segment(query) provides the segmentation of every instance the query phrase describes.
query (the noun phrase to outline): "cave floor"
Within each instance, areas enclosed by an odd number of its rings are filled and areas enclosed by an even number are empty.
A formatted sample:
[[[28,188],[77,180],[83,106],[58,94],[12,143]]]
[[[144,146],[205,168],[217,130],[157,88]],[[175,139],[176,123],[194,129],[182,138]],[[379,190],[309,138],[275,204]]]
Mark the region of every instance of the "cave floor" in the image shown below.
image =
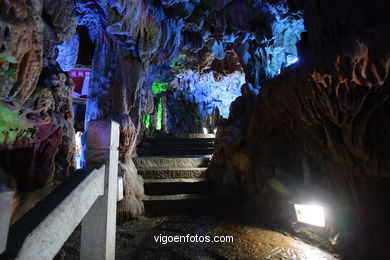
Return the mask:
[[[117,226],[116,259],[222,259],[333,259],[337,259],[335,256],[285,234],[265,229],[253,224],[246,223],[241,219],[231,217],[197,216],[177,215],[179,216],[156,217],[150,218],[142,217],[138,219],[122,223]],[[233,236],[234,242],[230,243],[197,243],[175,242],[163,244],[155,241],[158,236],[186,236],[187,234],[194,236]],[[63,247],[55,259],[79,259],[80,229],[77,229]]]

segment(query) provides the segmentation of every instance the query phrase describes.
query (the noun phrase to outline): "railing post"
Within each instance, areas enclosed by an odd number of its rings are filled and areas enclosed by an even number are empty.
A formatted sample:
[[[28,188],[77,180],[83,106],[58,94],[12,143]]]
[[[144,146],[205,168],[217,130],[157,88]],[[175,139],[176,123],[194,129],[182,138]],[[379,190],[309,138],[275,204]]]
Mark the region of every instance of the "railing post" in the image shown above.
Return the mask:
[[[11,216],[13,199],[13,191],[9,189],[4,185],[0,183],[0,237],[0,254],[2,254],[6,248],[8,233]]]
[[[87,134],[87,148],[86,152],[87,166],[92,166],[102,164],[106,164],[105,183],[105,190],[104,195],[97,199],[82,221],[81,250],[80,255],[82,259],[92,259],[96,260],[105,259],[115,259],[116,217],[117,189],[118,163],[119,129],[119,123],[112,121],[100,121],[94,120],[89,122]]]

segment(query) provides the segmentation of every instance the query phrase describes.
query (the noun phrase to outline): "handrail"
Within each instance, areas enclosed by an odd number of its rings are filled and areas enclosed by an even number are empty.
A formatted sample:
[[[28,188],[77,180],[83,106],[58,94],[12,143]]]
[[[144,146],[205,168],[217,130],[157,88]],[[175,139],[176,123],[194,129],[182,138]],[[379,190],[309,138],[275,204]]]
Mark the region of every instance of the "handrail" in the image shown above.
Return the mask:
[[[10,228],[9,233],[8,242],[9,246],[2,258],[7,259],[52,259],[61,248],[64,243],[84,217],[97,198],[104,194],[104,179],[105,167],[104,165],[99,168],[91,171],[80,171],[65,182],[60,185],[26,214]]]
[[[6,250],[0,257],[2,259],[52,259],[58,252],[80,222],[82,220],[81,251],[81,259],[115,259],[115,251],[116,210],[117,192],[118,154],[117,148],[119,144],[119,124],[113,121],[89,121],[87,144],[87,169],[78,170],[73,176],[62,183],[52,192],[42,200],[11,227],[10,226]]]

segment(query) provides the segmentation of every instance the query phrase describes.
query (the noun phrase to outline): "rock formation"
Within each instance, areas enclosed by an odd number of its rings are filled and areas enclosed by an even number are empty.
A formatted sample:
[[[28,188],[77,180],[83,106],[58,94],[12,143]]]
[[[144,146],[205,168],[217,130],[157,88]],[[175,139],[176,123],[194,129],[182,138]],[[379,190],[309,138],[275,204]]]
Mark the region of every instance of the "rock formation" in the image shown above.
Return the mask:
[[[1,114],[0,125],[1,129],[0,138],[1,167],[6,174],[12,175],[16,178],[18,191],[32,190],[46,185],[54,180],[62,180],[74,169],[73,148],[74,135],[72,101],[73,83],[68,75],[61,70],[55,60],[56,56],[55,45],[70,38],[74,33],[76,26],[73,1],[14,1],[1,1],[0,25],[1,29],[0,44],[1,48],[0,59],[1,66],[0,79],[1,83],[0,106]],[[55,14],[49,10],[56,10]],[[54,3],[56,8],[52,9]]]
[[[382,247],[373,254],[381,257],[385,255],[384,246],[389,239],[381,230],[387,230],[386,202],[389,198],[388,174],[389,170],[389,121],[386,115],[389,105],[389,71],[390,65],[389,38],[385,31],[389,24],[384,13],[380,11],[389,7],[385,1],[378,1],[374,4],[362,3],[348,3],[334,0],[326,2],[318,1],[303,1],[296,5],[303,11],[307,34],[300,44],[300,55],[298,64],[284,70],[279,77],[263,82],[257,102],[250,113],[250,119],[244,128],[235,127],[236,134],[225,134],[224,128],[220,128],[217,138],[220,145],[215,154],[212,168],[218,169],[216,173],[225,170],[227,175],[215,179],[223,192],[235,185],[237,196],[252,198],[246,209],[271,219],[273,223],[286,221],[287,210],[280,205],[303,189],[315,194],[325,193],[330,194],[335,218],[335,231],[340,233],[339,249],[346,258],[355,255],[372,258],[370,246]],[[240,115],[237,119],[229,118],[227,126],[232,126],[244,118]],[[351,14],[364,13],[364,18],[358,18]],[[233,137],[226,142],[228,136]]]
[[[124,175],[126,196],[119,206],[120,218],[125,219],[142,214],[143,181],[137,174],[131,159],[141,132],[143,116],[152,113],[154,105],[152,85],[156,82],[172,83],[179,90],[172,101],[187,100],[188,106],[204,104],[204,109],[190,114],[201,119],[212,112],[209,100],[201,101],[205,84],[193,84],[195,79],[209,78],[220,84],[224,79],[238,73],[245,74],[246,83],[240,80],[241,94],[231,105],[228,118],[219,123],[215,151],[208,175],[217,185],[216,196],[222,204],[239,205],[245,201],[245,211],[257,215],[268,223],[290,228],[288,219],[291,215],[285,203],[303,190],[313,193],[327,194],[334,207],[334,223],[328,232],[332,239],[339,233],[338,249],[346,258],[357,253],[368,258],[371,244],[384,245],[388,239],[384,232],[389,216],[384,209],[389,197],[389,100],[390,39],[387,32],[389,4],[384,0],[369,1],[313,0],[158,0],[154,1],[132,0],[69,0],[63,1],[41,0],[9,0],[0,2],[0,159],[1,176],[11,187],[21,191],[33,190],[57,180],[61,181],[74,170],[73,145],[74,134],[72,104],[73,83],[57,62],[69,69],[77,62],[77,25],[86,29],[94,53],[86,112],[86,121],[93,119],[111,119],[120,123],[120,175]],[[215,94],[212,102],[222,103],[221,112],[226,115],[227,105]],[[182,89],[189,83],[193,93],[203,92],[194,98]],[[191,129],[200,130],[200,124],[193,124]],[[375,254],[382,256],[385,252],[378,249]]]

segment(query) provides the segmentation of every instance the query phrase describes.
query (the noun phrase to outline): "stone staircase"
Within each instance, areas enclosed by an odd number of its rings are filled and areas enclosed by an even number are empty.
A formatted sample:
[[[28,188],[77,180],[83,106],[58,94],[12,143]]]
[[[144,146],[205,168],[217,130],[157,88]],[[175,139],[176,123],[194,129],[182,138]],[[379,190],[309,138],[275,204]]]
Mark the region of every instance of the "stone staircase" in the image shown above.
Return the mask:
[[[211,208],[209,193],[212,188],[206,177],[206,172],[208,163],[214,148],[214,136],[197,134],[185,137],[176,137],[170,136],[150,137],[143,139],[137,149],[138,157],[133,159],[140,175],[144,178],[145,184],[144,186],[146,195],[144,201],[146,216],[169,215],[184,213],[197,214],[203,213]]]

